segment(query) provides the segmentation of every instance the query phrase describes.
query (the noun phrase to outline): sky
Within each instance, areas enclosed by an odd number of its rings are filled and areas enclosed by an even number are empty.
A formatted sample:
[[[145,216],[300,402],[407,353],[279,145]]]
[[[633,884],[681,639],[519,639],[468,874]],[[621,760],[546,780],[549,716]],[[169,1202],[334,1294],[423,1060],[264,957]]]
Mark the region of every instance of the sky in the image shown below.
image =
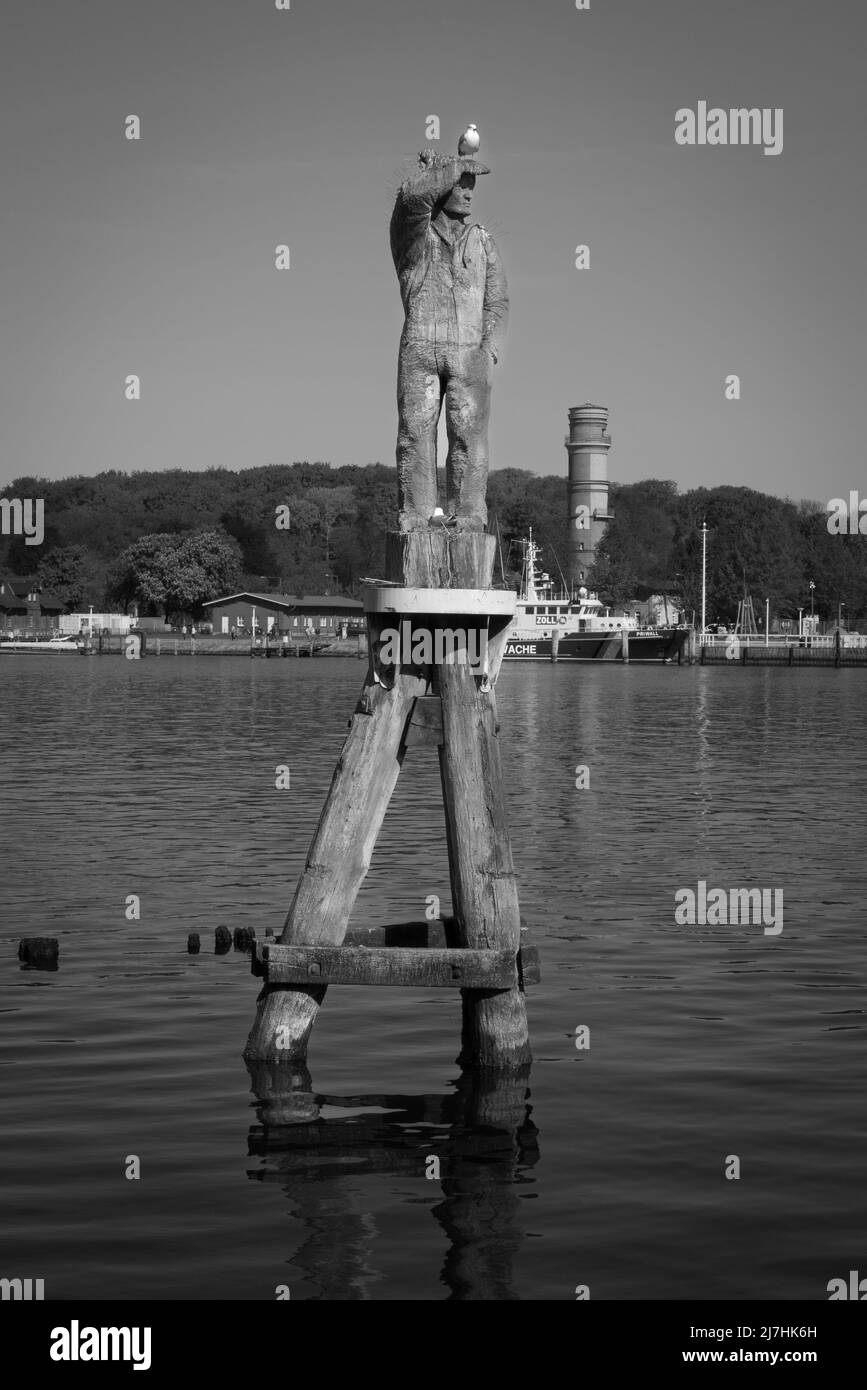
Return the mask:
[[[564,0],[292,0],[288,11],[263,0],[3,0],[0,36],[0,486],[26,474],[52,479],[107,470],[238,468],[307,459],[346,463],[394,462],[395,379],[402,310],[388,243],[388,219],[401,172],[427,143],[450,154],[468,121],[477,124],[491,176],[478,180],[474,215],[496,235],[510,283],[511,318],[492,398],[491,465],[566,476],[567,409],[588,400],[610,408],[612,479],[673,478],[681,488],[730,484],[823,501],[867,486],[863,447],[867,281],[863,261],[867,103],[862,69],[867,12],[856,0],[595,0],[586,11]],[[783,152],[771,157],[759,146],[686,146],[675,143],[676,111],[698,106],[783,108]],[[290,246],[291,269],[275,269],[275,246]],[[125,378],[140,376],[141,400],[125,399]],[[124,138],[127,115],[140,117],[141,140]],[[740,376],[740,400],[726,400],[726,377]],[[441,120],[439,144],[424,136],[430,114]],[[589,269],[575,269],[576,245],[589,245]]]

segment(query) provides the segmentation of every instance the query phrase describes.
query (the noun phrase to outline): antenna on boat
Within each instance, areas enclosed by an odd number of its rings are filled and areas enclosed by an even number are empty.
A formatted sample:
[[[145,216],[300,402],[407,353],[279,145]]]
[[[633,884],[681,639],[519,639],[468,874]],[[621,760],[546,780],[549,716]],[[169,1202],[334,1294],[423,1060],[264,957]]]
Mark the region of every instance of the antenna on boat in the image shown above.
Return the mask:
[[[555,560],[560,577],[562,581],[564,593],[569,593],[569,588],[565,575],[560,564],[558,555],[553,546],[550,546],[551,552]]]

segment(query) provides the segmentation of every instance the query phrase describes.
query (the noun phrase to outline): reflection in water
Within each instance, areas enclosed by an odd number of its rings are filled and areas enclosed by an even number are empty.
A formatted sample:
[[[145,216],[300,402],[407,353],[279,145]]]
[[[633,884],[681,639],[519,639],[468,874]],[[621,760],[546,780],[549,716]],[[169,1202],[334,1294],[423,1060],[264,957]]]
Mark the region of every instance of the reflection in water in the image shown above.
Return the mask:
[[[707,850],[709,838],[709,825],[708,818],[712,802],[712,754],[710,738],[710,721],[708,709],[709,684],[711,673],[708,668],[701,667],[697,669],[695,716],[697,743],[696,769],[697,773],[697,849],[702,853]]]
[[[360,1192],[346,1180],[361,1174],[400,1173],[424,1181],[428,1157],[438,1158],[443,1200],[431,1211],[450,1241],[440,1277],[453,1301],[514,1299],[512,1262],[523,1241],[517,1189],[539,1157],[538,1133],[530,1118],[529,1067],[520,1073],[491,1075],[461,1072],[452,1095],[386,1095],[336,1096],[315,1095],[306,1065],[249,1065],[259,1124],[250,1128],[247,1151],[263,1160],[260,1167],[248,1170],[250,1179],[279,1181],[308,1233],[292,1262],[319,1289],[318,1299],[367,1299],[379,1277],[374,1267],[376,1227],[371,1214],[359,1209]],[[325,1118],[322,1111],[334,1108],[354,1113]]]

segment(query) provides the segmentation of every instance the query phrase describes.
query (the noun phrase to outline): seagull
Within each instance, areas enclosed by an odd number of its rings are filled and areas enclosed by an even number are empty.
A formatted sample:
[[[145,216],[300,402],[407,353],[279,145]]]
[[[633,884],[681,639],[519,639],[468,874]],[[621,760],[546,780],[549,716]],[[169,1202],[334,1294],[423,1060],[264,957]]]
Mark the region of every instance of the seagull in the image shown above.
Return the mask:
[[[459,140],[458,151],[459,156],[463,157],[475,154],[479,150],[480,140],[479,134],[475,124],[470,124]]]

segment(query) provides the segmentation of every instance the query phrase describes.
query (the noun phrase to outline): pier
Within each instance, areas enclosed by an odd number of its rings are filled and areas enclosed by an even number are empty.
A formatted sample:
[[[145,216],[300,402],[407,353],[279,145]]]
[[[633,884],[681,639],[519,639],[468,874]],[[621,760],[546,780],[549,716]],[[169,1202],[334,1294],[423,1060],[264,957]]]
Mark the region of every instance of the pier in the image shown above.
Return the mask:
[[[744,666],[767,665],[783,667],[867,667],[867,635],[842,633],[839,629],[834,633],[786,636],[772,634],[767,638],[754,635],[735,635],[693,634],[690,664],[695,661],[702,665]]]

